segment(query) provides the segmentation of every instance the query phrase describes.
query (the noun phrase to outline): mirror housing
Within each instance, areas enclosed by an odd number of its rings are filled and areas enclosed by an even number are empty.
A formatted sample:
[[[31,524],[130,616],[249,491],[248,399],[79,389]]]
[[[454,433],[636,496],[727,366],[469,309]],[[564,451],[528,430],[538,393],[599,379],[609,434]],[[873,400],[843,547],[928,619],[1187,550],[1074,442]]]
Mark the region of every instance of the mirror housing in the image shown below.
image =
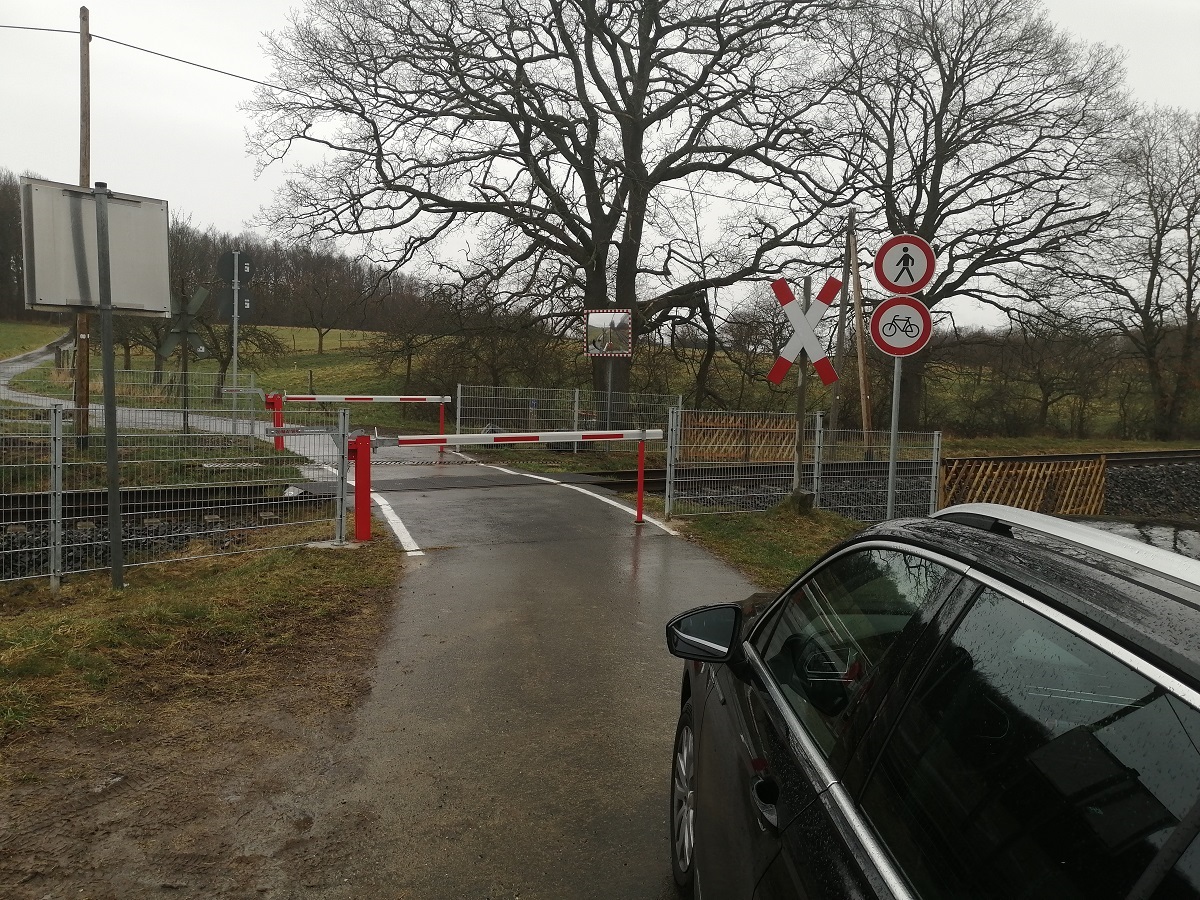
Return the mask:
[[[741,657],[740,643],[743,614],[741,604],[722,604],[693,609],[671,619],[666,625],[666,642],[670,654],[684,659],[713,663],[726,663]]]

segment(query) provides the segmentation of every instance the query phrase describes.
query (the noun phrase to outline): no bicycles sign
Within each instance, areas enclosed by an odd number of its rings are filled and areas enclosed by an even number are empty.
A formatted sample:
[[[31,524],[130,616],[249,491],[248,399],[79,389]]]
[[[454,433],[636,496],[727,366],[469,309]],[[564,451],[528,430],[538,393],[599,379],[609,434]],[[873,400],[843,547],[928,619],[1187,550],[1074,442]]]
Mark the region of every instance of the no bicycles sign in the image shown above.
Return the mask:
[[[876,307],[870,318],[870,333],[875,344],[883,353],[896,357],[904,357],[917,353],[927,345],[932,333],[932,321],[929,311],[923,302],[915,297],[897,296],[885,300]]]

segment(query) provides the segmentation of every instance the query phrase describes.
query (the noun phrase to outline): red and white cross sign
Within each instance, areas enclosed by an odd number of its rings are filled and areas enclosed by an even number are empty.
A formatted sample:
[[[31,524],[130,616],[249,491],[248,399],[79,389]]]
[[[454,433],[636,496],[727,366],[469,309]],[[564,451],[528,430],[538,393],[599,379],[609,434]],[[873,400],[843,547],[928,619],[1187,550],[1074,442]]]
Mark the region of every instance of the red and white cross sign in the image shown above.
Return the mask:
[[[842,286],[842,282],[836,278],[829,278],[819,292],[805,315],[785,279],[778,279],[771,284],[772,289],[796,332],[782,349],[767,379],[774,384],[781,384],[797,355],[803,350],[807,353],[823,383],[828,386],[838,380],[838,376],[814,330]]]

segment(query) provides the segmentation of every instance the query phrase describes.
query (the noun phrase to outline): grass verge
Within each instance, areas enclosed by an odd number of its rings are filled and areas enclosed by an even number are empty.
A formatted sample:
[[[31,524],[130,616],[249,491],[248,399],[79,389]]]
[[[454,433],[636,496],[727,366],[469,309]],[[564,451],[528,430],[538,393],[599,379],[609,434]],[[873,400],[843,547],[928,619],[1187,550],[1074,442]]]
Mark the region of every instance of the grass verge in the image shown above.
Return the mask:
[[[291,548],[130,569],[124,592],[113,591],[105,573],[74,578],[54,597],[44,580],[0,584],[0,745],[22,728],[68,721],[111,728],[127,727],[165,706],[200,699],[219,702],[258,694],[303,670],[304,665],[340,642],[373,643],[400,569],[401,551],[390,541],[381,539],[352,550]],[[327,538],[327,526],[322,524],[312,538]]]
[[[0,322],[0,359],[6,359],[42,347],[62,336],[67,330],[64,326],[22,322]]]

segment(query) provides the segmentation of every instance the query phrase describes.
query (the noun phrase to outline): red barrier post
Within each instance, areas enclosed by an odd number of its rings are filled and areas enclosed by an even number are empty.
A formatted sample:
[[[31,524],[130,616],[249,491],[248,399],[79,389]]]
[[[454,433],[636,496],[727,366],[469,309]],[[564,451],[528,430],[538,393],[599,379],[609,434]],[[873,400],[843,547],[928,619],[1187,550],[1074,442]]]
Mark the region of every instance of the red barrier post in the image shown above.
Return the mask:
[[[638,463],[637,486],[637,505],[635,523],[641,525],[644,521],[643,515],[644,497],[645,450],[645,441],[641,439],[638,443]]]
[[[367,435],[360,435],[352,439],[349,454],[354,463],[355,495],[354,537],[355,541],[369,541],[371,537],[371,437]]]
[[[273,426],[277,429],[282,428],[284,424],[283,411],[283,394],[267,394],[264,400],[266,408],[273,411]],[[276,434],[274,438],[274,448],[277,450],[284,450],[284,437],[280,434]]]

